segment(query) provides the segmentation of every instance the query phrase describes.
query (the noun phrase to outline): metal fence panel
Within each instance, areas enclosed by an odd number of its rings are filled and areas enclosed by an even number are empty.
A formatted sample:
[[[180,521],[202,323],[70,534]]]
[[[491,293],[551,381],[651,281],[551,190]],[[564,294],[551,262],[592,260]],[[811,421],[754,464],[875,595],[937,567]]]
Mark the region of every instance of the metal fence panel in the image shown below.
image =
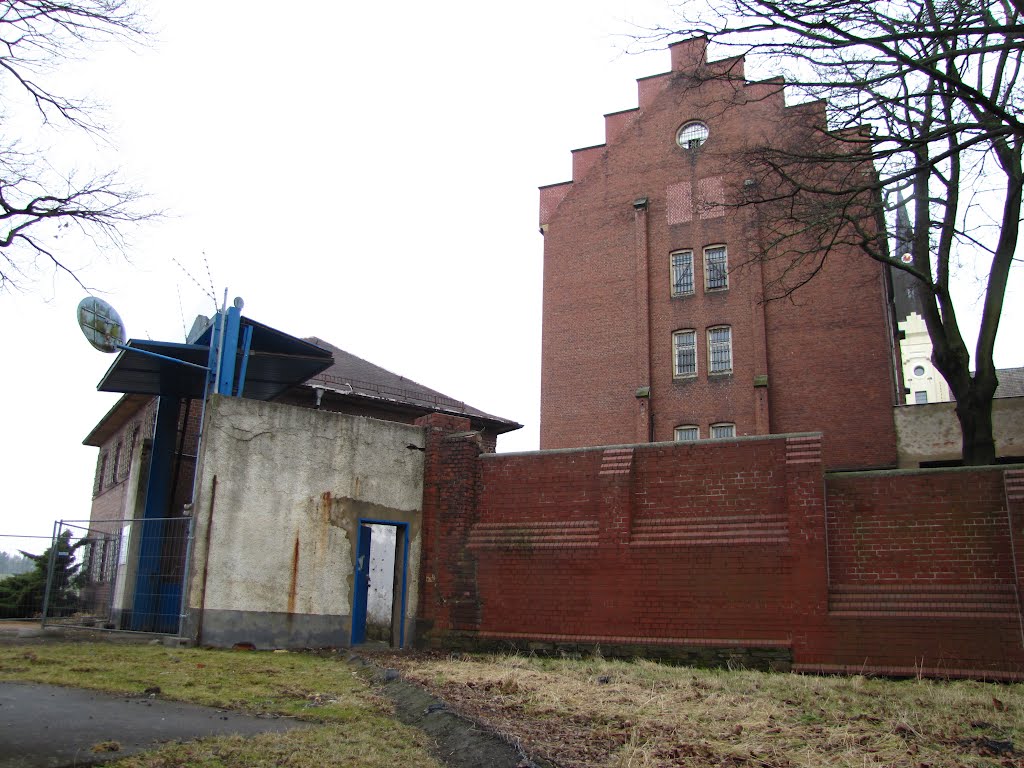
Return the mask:
[[[43,624],[171,634],[179,632],[192,519],[188,517],[103,521],[60,521],[55,527],[54,539],[48,553],[56,554],[47,558],[48,573],[45,593],[38,613]]]

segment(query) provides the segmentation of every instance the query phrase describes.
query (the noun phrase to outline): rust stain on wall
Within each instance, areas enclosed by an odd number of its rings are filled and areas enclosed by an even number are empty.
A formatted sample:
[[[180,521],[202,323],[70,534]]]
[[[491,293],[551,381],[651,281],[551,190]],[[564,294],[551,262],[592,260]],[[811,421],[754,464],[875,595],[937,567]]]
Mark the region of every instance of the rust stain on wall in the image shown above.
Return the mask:
[[[334,497],[331,491],[325,491],[320,496],[317,506],[318,513],[322,527],[333,526],[349,530],[348,518],[352,517],[348,513],[347,504],[350,500],[345,497]]]

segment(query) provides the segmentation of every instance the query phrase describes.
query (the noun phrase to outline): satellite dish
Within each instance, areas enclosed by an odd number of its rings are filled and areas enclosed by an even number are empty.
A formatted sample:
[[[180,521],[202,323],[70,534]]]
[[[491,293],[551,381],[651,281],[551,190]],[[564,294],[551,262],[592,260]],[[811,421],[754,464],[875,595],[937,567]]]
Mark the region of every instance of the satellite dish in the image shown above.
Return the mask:
[[[107,302],[99,298],[90,296],[82,300],[77,307],[78,323],[84,335],[91,345],[98,350],[107,353],[112,353],[125,344],[126,334],[123,322],[115,309]]]

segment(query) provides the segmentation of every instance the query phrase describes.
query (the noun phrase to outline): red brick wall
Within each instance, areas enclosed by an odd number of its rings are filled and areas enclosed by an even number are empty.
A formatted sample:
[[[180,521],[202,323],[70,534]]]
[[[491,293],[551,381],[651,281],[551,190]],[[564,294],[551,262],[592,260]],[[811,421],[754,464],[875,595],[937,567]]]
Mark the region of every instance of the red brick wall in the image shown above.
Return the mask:
[[[698,85],[686,75],[701,57],[700,43],[673,47],[674,74],[641,81],[641,110],[619,114],[609,125],[609,144],[575,153],[573,183],[541,189],[542,221],[545,232],[541,420],[542,449],[631,443],[648,440],[647,418],[654,440],[671,440],[676,425],[698,425],[704,438],[713,422],[735,423],[737,436],[821,430],[825,435],[826,465],[836,468],[894,466],[896,459],[892,406],[895,396],[882,267],[849,248],[833,255],[820,275],[791,301],[762,304],[766,276],[756,259],[762,237],[753,208],[738,207],[750,169],[737,162],[741,148],[783,134],[786,124],[807,122],[807,108],[785,108],[779,83],[742,83],[742,60],[710,65],[729,72],[731,79],[706,79]],[[708,376],[707,329],[720,324],[732,327],[732,373]],[[672,332],[692,328],[697,338],[698,376],[682,379],[673,376]],[[728,291],[704,291],[703,248],[720,244],[727,246],[730,270]],[[670,296],[670,253],[684,248],[694,251],[694,294],[683,297]],[[679,126],[693,119],[704,120],[711,133],[699,150],[680,149],[674,139]],[[650,400],[637,400],[637,388],[650,386]],[[633,202],[646,198],[646,213],[637,215]],[[756,377],[767,377],[768,388],[755,387]]]
[[[1024,675],[1018,588],[1024,541],[1018,541],[1014,563],[1002,470],[822,474],[820,435],[794,435],[698,444],[660,444],[483,456],[476,441],[447,434],[462,427],[428,416],[423,552],[418,642],[443,646],[471,641],[669,648],[778,648],[790,652],[796,669],[1002,676]],[[1024,473],[1018,472],[1018,500],[1010,503],[1018,540],[1024,538]]]
[[[1024,656],[1019,594],[1022,587],[1021,537],[1024,533],[1021,500],[1009,498],[1006,476],[1023,475],[996,469],[950,469],[827,476],[830,583],[830,613],[832,633],[807,661],[810,668],[844,666],[852,669],[869,656],[875,666],[912,674],[919,667],[937,674],[965,669],[970,674],[1021,668]]]

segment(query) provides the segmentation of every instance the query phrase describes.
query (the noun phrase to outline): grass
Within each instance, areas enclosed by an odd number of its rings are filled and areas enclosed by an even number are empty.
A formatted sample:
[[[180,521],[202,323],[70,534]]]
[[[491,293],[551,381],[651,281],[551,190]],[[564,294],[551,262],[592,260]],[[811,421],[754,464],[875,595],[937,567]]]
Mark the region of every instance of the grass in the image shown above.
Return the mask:
[[[143,694],[147,689],[160,688],[160,697],[256,714],[265,713],[311,721],[321,726],[250,738],[222,737],[169,746],[122,760],[118,765],[145,768],[186,765],[219,768],[286,765],[295,768],[322,766],[362,766],[387,768],[396,764],[436,768],[440,765],[428,753],[425,735],[394,720],[386,702],[373,694],[364,682],[338,656],[324,657],[311,654],[169,649],[162,646],[113,644],[101,641],[23,646],[0,646],[0,680],[48,683],[125,694]]]
[[[1024,768],[1024,686],[918,680],[897,681],[859,677],[820,677],[667,667],[646,661],[571,660],[516,656],[454,656],[395,654],[382,659],[445,700],[455,709],[523,744],[528,752],[564,768],[640,768],[658,766],[710,766],[764,768]],[[249,738],[227,737],[169,746],[117,763],[132,768],[278,766],[439,766],[427,753],[425,736],[394,721],[389,709],[337,655],[216,651],[98,643],[0,646],[0,679],[34,681],[134,694],[159,686],[162,697],[255,713],[273,713],[319,723],[313,728]]]
[[[568,768],[575,766],[756,766],[760,768],[818,768],[822,766],[935,768],[1024,766],[1024,686],[983,683],[802,676],[741,671],[712,671],[662,666],[648,661],[567,660],[512,656],[459,657],[425,660],[391,659],[409,678],[420,681],[456,709],[530,745],[532,753]]]

